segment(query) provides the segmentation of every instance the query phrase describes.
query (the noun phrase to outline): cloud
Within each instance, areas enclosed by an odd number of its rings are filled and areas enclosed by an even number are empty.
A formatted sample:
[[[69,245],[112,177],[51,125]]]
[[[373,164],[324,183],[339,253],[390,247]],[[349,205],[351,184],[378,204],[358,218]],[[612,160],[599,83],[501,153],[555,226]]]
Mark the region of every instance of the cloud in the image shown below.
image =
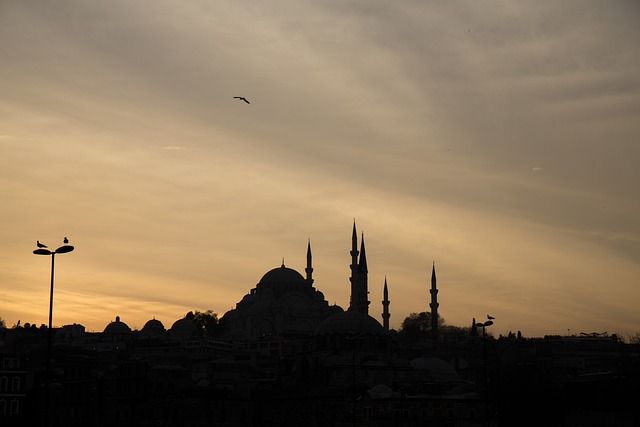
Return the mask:
[[[594,295],[616,308],[622,325],[629,309],[618,309],[619,295],[633,295],[638,240],[611,236],[637,236],[638,126],[640,63],[632,54],[638,46],[637,8],[626,3],[536,4],[508,1],[487,5],[408,2],[397,7],[378,1],[364,3],[279,1],[275,4],[159,1],[151,5],[119,1],[102,4],[67,0],[32,5],[28,2],[11,2],[0,17],[0,49],[8,56],[0,83],[0,141],[21,140],[29,144],[1,144],[0,182],[6,204],[0,215],[8,242],[31,242],[60,232],[72,234],[78,246],[63,284],[70,286],[67,319],[89,315],[82,307],[82,299],[109,298],[109,306],[89,319],[102,327],[117,314],[140,325],[154,314],[143,312],[146,298],[166,313],[205,303],[221,313],[232,306],[283,256],[296,268],[303,269],[307,237],[311,237],[317,259],[317,284],[329,300],[348,305],[348,241],[354,216],[368,236],[373,302],[387,272],[397,294],[394,318],[426,308],[414,304],[425,297],[425,265],[436,259],[442,281],[443,315],[454,324],[468,324],[475,310],[501,313],[500,320],[518,326],[522,307],[551,307],[554,327],[593,318]],[[15,283],[34,292],[33,260],[0,247],[1,283]],[[13,312],[30,305],[27,293],[17,302],[0,306]],[[243,108],[231,98],[239,93],[251,98],[251,108]],[[600,281],[614,282],[615,292],[601,296]],[[601,277],[604,264],[616,267],[616,279]],[[563,314],[570,305],[580,316]],[[531,330],[541,327],[532,315]],[[579,286],[589,291],[575,298]],[[19,250],[31,256],[31,246]]]

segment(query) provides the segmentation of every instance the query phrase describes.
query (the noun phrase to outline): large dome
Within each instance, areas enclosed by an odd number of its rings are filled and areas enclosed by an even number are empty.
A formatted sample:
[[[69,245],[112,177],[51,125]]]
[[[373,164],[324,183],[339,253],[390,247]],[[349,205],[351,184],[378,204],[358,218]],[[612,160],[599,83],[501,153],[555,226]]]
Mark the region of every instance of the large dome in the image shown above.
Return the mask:
[[[329,306],[322,293],[313,287],[313,280],[305,277],[296,270],[286,267],[283,263],[280,267],[274,268],[264,274],[256,286],[245,295],[235,308],[225,313],[221,320],[225,322],[229,334],[235,336],[245,336],[249,339],[261,339],[266,336],[291,337],[299,337],[312,335],[318,324],[335,312],[336,308]]]
[[[337,313],[324,320],[318,328],[316,333],[383,333],[384,330],[380,323],[369,315],[351,310],[348,310],[343,312]]]
[[[295,283],[304,284],[306,279],[298,272],[282,264],[281,267],[272,269],[263,276],[258,285],[279,284],[297,284]]]

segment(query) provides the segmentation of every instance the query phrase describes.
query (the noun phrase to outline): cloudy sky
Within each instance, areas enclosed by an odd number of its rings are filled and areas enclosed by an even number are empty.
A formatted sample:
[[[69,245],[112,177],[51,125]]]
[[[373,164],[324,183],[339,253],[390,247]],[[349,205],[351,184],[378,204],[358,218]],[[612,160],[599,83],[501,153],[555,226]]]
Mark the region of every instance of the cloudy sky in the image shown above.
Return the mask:
[[[304,273],[307,242],[312,244],[315,285],[330,303],[348,307],[351,232],[354,221],[366,239],[372,316],[380,320],[382,288],[386,276],[390,291],[392,327],[397,328],[408,314],[428,310],[431,264],[436,263],[441,314],[449,325],[465,326],[492,313],[496,318],[493,334],[521,330],[525,336],[587,332],[632,333],[639,332],[640,272],[640,4],[636,1],[336,1],[113,0],[108,2],[0,0],[0,224],[0,315],[10,327],[17,322],[47,323],[51,259],[32,255],[37,238],[55,249],[67,235],[76,250],[56,257],[54,326],[80,322],[90,331],[100,331],[117,316],[134,329],[155,317],[168,327],[190,310],[229,311],[269,270],[282,264]],[[232,97],[246,96],[251,105]]]

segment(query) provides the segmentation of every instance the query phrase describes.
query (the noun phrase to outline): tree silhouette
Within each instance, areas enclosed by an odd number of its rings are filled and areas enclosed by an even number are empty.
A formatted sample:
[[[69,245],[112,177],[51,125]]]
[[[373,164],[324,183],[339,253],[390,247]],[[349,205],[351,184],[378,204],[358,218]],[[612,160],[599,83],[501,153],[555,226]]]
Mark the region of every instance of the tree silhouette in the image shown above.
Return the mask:
[[[628,340],[630,344],[640,344],[640,332],[639,332],[632,334],[628,334]],[[620,334],[619,336],[621,336]]]
[[[429,339],[431,336],[431,312],[421,312],[419,313],[412,313],[402,322],[399,334],[401,341],[405,344],[411,344],[424,339]],[[455,326],[446,324],[445,320],[442,316],[438,316],[438,334],[440,340],[461,340],[469,336],[472,328]]]
[[[218,337],[222,334],[222,329],[217,314],[211,310],[207,310],[206,312],[195,311],[195,313],[191,312],[187,313],[185,317],[192,320],[197,326],[202,333],[202,336],[210,338]]]
[[[471,327],[463,327],[450,325],[446,325],[441,326],[439,330],[439,334],[443,340],[456,341],[461,341],[465,339],[470,336]]]
[[[412,313],[403,320],[399,333],[401,338],[405,343],[413,343],[422,339],[428,338],[431,334],[431,312],[421,312],[419,313]],[[438,316],[438,327],[440,331],[445,325],[444,317]]]

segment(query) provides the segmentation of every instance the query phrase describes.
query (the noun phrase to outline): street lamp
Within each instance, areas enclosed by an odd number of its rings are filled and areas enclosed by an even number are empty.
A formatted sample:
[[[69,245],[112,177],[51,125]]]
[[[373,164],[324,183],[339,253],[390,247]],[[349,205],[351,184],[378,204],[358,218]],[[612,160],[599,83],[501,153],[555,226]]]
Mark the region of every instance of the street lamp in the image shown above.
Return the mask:
[[[54,271],[55,255],[67,253],[74,250],[74,246],[68,245],[68,240],[65,236],[64,241],[65,244],[54,251],[47,250],[47,246],[37,241],[38,248],[32,252],[37,255],[51,255],[51,269],[50,292],[49,311],[47,337],[47,356],[46,363],[45,394],[44,410],[45,412],[45,423],[49,423],[49,400],[51,373],[52,341],[52,325],[53,303],[54,281]]]
[[[487,340],[486,331],[486,327],[493,325],[493,320],[488,320],[482,323],[476,323],[476,327],[482,327],[483,345],[484,372],[485,397],[485,402],[487,421],[487,425],[490,426],[489,404],[488,399],[488,386],[487,371],[488,373],[487,364],[486,341]]]

